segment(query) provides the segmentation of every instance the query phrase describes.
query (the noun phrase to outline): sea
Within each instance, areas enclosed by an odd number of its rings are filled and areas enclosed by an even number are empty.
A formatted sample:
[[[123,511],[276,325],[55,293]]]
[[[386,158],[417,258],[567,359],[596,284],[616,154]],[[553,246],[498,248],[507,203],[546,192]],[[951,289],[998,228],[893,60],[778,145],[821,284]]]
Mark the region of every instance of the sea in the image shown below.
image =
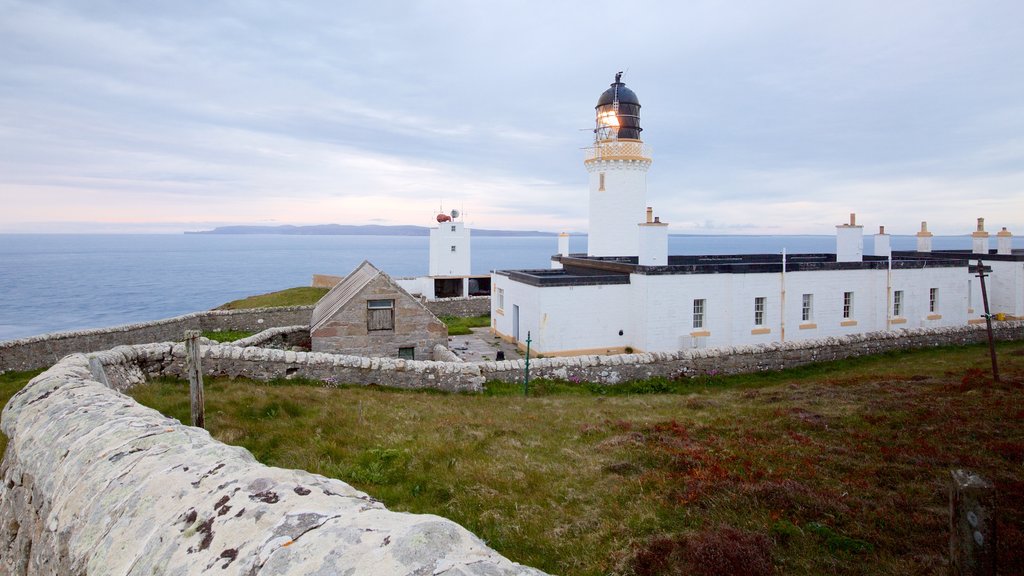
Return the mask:
[[[365,259],[394,277],[426,275],[428,267],[428,237],[420,236],[165,234],[153,235],[0,234],[0,341],[54,332],[106,327],[160,319],[212,308],[242,297],[293,287],[310,285],[313,274],[346,275]],[[719,254],[835,252],[835,236],[674,235],[669,238],[669,254]],[[557,237],[495,237],[475,236],[472,240],[472,273],[482,275],[494,270],[550,268],[550,256],[557,252]],[[972,241],[968,236],[935,236],[934,249],[969,249]],[[914,236],[892,236],[893,249],[914,249]],[[570,237],[570,252],[586,252],[586,236]],[[872,237],[865,235],[865,254],[871,251]],[[1016,248],[1022,248],[1021,238],[1014,239]]]

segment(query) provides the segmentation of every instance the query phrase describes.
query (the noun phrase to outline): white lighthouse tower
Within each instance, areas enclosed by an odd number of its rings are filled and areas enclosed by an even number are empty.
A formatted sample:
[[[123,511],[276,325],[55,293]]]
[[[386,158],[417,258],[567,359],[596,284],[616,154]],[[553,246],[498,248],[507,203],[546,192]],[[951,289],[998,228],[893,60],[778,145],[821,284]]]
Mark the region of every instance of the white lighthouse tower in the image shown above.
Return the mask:
[[[452,210],[450,214],[441,213],[436,216],[438,227],[429,229],[429,276],[433,277],[448,276],[469,276],[471,271],[470,238],[470,231],[459,218],[460,214],[458,210]]]
[[[589,212],[588,256],[638,256],[640,250],[637,224],[644,221],[646,206],[646,175],[652,161],[647,148],[640,138],[640,104],[636,94],[621,82],[622,71],[615,75],[615,82],[600,96],[596,108],[596,121],[594,146],[588,150],[584,164],[589,174],[590,195]]]

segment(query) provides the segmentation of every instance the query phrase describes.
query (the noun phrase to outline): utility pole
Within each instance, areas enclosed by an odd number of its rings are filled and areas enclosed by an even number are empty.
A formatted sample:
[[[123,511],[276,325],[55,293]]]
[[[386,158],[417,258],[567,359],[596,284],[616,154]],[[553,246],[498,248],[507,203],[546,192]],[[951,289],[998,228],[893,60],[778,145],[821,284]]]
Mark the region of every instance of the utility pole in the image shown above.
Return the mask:
[[[980,258],[977,265],[980,282],[984,311],[984,317],[986,320],[988,341],[991,359],[993,378],[994,382],[1000,382],[994,339],[992,324],[992,316],[990,312],[985,279],[987,276],[984,272],[984,264]]]

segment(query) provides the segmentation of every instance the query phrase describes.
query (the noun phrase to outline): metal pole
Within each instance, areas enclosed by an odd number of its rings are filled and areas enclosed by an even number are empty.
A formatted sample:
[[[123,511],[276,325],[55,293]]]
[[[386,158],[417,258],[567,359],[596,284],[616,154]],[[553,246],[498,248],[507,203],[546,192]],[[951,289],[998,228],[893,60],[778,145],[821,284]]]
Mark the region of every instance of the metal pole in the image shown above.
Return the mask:
[[[990,312],[985,281],[984,265],[980,258],[978,261],[978,276],[980,280],[984,311],[984,316],[986,320],[988,341],[991,359],[993,378],[994,382],[1000,382],[992,325],[992,316]]]
[[[528,330],[528,335],[526,341],[527,344],[525,360],[524,381],[524,396],[528,396],[529,392],[529,370],[530,352],[531,340],[530,333]]]

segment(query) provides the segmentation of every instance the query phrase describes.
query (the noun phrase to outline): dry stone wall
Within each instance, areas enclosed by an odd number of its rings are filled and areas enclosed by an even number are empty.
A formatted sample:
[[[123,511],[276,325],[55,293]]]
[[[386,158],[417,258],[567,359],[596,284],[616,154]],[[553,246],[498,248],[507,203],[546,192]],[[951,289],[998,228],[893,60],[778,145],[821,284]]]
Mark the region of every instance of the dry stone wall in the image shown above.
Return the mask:
[[[458,317],[470,317],[490,315],[490,296],[473,296],[471,297],[448,298],[442,299],[428,300],[423,303],[428,307],[435,316],[441,317],[445,316]]]
[[[229,344],[238,347],[248,347],[253,346],[269,348],[289,349],[297,347],[309,350],[311,346],[311,340],[308,325],[289,326],[270,328],[248,337],[233,341]]]
[[[185,330],[194,329],[207,331],[234,330],[257,332],[270,328],[308,325],[312,311],[312,306],[285,307],[222,311],[218,310],[200,312],[149,322],[131,324],[107,328],[54,333],[7,341],[0,341],[0,373],[11,370],[31,370],[50,366],[68,354],[104,350],[115,346],[180,340]],[[471,297],[429,301],[424,304],[437,316],[476,316],[490,314],[490,297]]]
[[[55,333],[14,340],[0,342],[0,372],[11,370],[29,370],[50,366],[68,354],[104,350],[120,345],[181,340],[186,329],[210,331],[219,330],[233,330],[257,332],[272,327],[290,326],[309,323],[313,306],[287,307],[221,311],[217,310],[194,313],[167,319],[100,329]]]
[[[584,356],[530,359],[530,378],[545,378],[614,384],[658,376],[672,378],[716,374],[734,374],[787,369],[819,362],[825,362],[892,351],[977,343],[987,341],[984,325],[927,329],[906,329],[826,338],[818,340],[709,349],[695,349],[669,353],[648,353],[602,356]],[[485,380],[517,381],[523,378],[524,360],[479,363],[481,375]],[[1024,340],[1024,322],[1001,322],[996,324],[994,332],[998,340]]]
[[[460,526],[439,516],[393,513],[367,495],[342,482],[301,471],[268,467],[257,463],[246,450],[221,444],[204,431],[169,419],[94,380],[87,356],[71,355],[35,379],[11,399],[3,411],[2,430],[10,439],[0,470],[0,574],[19,576],[62,574],[186,575],[210,572],[233,575],[335,574],[538,575],[543,573],[508,561]],[[135,365],[124,352],[100,354],[130,373]]]

